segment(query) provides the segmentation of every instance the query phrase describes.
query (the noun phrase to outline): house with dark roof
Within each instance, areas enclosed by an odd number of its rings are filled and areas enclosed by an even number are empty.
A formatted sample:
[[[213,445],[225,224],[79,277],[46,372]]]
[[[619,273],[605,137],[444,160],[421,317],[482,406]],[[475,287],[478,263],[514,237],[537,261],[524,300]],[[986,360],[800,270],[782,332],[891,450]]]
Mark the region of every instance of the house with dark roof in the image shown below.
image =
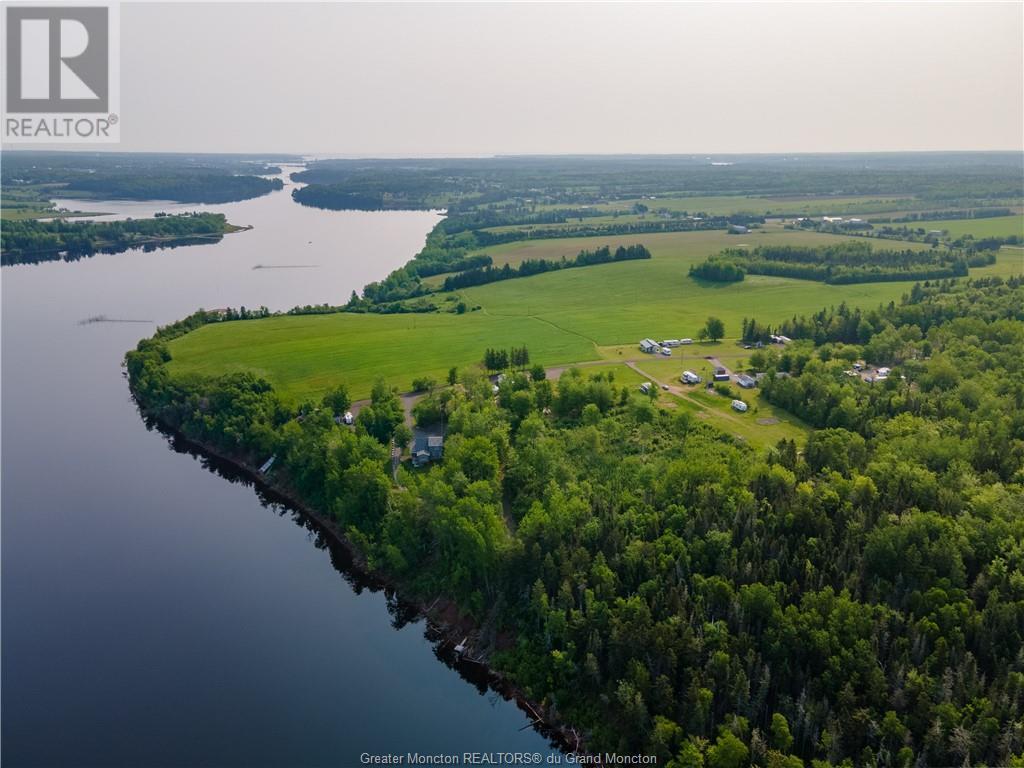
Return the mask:
[[[440,435],[431,435],[421,434],[414,438],[411,452],[413,465],[418,467],[423,466],[432,461],[440,461],[443,457],[443,448],[444,438]]]

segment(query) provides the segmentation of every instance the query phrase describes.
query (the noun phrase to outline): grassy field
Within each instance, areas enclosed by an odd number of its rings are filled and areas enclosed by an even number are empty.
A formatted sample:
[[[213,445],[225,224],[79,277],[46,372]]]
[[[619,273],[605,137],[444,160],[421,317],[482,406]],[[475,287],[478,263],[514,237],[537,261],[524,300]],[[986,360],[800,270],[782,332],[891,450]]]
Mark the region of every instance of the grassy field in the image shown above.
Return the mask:
[[[1024,237],[1024,215],[1014,215],[988,218],[944,220],[914,222],[906,226],[918,226],[929,230],[934,229],[945,229],[953,237],[969,234],[976,238],[991,237],[1005,237],[1013,235]]]
[[[485,253],[491,256],[495,265],[517,264],[526,259],[539,259],[556,260],[575,257],[581,250],[594,249],[606,245],[613,247],[641,243],[648,247],[654,257],[684,261],[687,266],[723,249],[730,247],[785,244],[816,245],[832,244],[844,240],[856,239],[851,237],[797,230],[788,230],[777,224],[753,230],[744,235],[731,235],[722,230],[714,230],[569,238],[541,239],[512,242],[484,249],[474,253]],[[874,245],[878,248],[928,248],[926,244],[880,241]]]
[[[57,207],[52,204],[50,198],[55,195],[53,186],[40,185],[26,187],[8,186],[0,190],[0,219],[9,221],[53,217],[57,216]],[[69,218],[98,215],[92,212],[71,212],[58,214],[62,218]]]
[[[450,366],[478,364],[486,347],[507,347],[528,344],[532,360],[547,365],[595,359],[594,345],[576,335],[565,333],[542,321],[527,317],[506,319],[480,312],[466,314],[386,315],[337,314],[282,317],[206,326],[171,343],[173,373],[215,374],[249,369],[267,378],[283,397],[294,402],[315,396],[344,380],[355,397],[365,397],[378,376],[403,390],[410,390],[412,378],[427,375],[443,381]]]
[[[864,307],[899,299],[911,286],[907,283],[876,283],[841,286],[765,276],[748,276],[743,282],[731,284],[701,284],[686,275],[690,266],[724,247],[768,243],[824,244],[837,242],[838,236],[779,229],[738,236],[717,232],[669,233],[637,237],[547,240],[511,244],[500,251],[504,259],[557,258],[605,243],[612,245],[642,242],[651,249],[653,259],[565,270],[538,277],[499,282],[462,291],[467,304],[481,306],[486,313],[503,317],[534,316],[603,346],[632,343],[643,337],[666,338],[696,337],[708,314],[725,320],[727,336],[738,336],[741,318],[755,316],[762,322],[779,322],[796,314],[808,314],[830,304],[846,303]],[[897,247],[924,248],[923,244],[901,244]],[[499,249],[489,251],[497,259]]]
[[[464,314],[374,315],[343,314],[282,317],[209,325],[170,343],[172,372],[178,375],[253,371],[267,378],[288,402],[317,397],[339,382],[346,382],[355,398],[365,397],[378,376],[405,392],[415,377],[428,376],[443,381],[450,366],[477,366],[485,348],[527,345],[533,361],[549,367],[596,360],[620,360],[621,380],[638,383],[642,377],[624,364],[630,359],[647,374],[673,386],[686,367],[705,375],[711,371],[705,356],[714,356],[731,369],[741,368],[750,353],[731,342],[676,348],[671,358],[641,356],[636,346],[639,338],[696,338],[708,314],[724,320],[727,337],[736,338],[743,316],[770,323],[844,302],[852,306],[871,307],[900,298],[912,285],[906,282],[835,285],[764,276],[748,276],[742,283],[704,284],[687,277],[688,266],[725,246],[791,242],[811,244],[837,241],[837,236],[777,229],[735,237],[721,232],[669,233],[638,237],[551,240],[512,244],[501,249],[507,259],[572,255],[585,247],[642,241],[652,250],[653,259],[586,267],[490,284],[461,291],[463,300],[482,309]],[[756,446],[773,444],[783,437],[801,438],[807,427],[749,392],[743,394],[752,407],[746,415],[732,412],[727,398],[697,388],[678,395],[662,391],[660,401],[668,407],[683,408]],[[1024,249],[1002,248],[996,265],[971,271],[974,276],[1024,273]]]

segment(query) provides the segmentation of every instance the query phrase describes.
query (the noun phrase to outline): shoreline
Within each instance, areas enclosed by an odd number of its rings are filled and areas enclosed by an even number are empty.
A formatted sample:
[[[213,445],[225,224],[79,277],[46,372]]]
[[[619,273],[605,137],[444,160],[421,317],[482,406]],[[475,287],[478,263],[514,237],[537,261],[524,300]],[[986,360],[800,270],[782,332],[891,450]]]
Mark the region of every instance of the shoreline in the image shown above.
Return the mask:
[[[285,484],[271,480],[246,459],[229,455],[208,444],[191,439],[177,429],[148,413],[133,391],[132,398],[144,419],[152,424],[174,445],[182,445],[189,451],[225,464],[241,475],[258,491],[272,497],[299,515],[346,554],[355,574],[367,580],[372,587],[392,591],[400,604],[425,621],[425,637],[439,651],[445,647],[453,648],[459,639],[451,640],[452,636],[468,636],[482,632],[481,626],[463,616],[457,605],[447,598],[439,597],[427,606],[421,599],[409,597],[400,583],[369,567],[365,557],[331,518],[305,503]],[[527,717],[528,723],[518,730],[531,726],[563,753],[587,754],[582,736],[573,728],[552,718],[542,705],[528,698],[524,691],[489,663],[492,649],[488,648],[476,659],[465,659],[456,655],[440,659],[470,683],[471,664],[484,673],[482,683],[515,704]]]

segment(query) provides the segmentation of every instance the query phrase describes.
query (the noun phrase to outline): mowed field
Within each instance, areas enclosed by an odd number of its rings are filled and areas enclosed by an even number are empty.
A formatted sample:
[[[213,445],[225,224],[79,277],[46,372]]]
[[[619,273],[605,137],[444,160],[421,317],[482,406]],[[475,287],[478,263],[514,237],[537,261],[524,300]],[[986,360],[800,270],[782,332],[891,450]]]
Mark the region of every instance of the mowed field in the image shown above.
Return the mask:
[[[991,237],[1006,237],[1014,235],[1024,237],[1024,214],[986,218],[924,221],[910,223],[906,226],[917,226],[927,229],[940,229],[947,230],[951,236],[956,237],[969,234],[976,238]]]
[[[266,377],[286,399],[294,401],[317,396],[343,380],[356,398],[366,396],[378,376],[404,391],[414,378],[426,375],[443,381],[449,367],[477,365],[487,347],[505,348],[526,344],[534,361],[549,366],[601,359],[600,346],[634,345],[643,337],[667,338],[696,337],[708,314],[724,319],[727,337],[737,337],[743,316],[773,323],[844,301],[853,306],[871,307],[901,297],[911,283],[880,283],[840,286],[755,275],[738,284],[701,284],[686,276],[689,266],[726,245],[756,244],[761,237],[767,241],[811,244],[839,239],[830,235],[780,230],[760,235],[732,236],[714,232],[682,233],[622,238],[623,242],[644,242],[652,251],[653,259],[580,268],[477,287],[461,292],[468,305],[482,308],[465,314],[375,315],[344,314],[282,317],[207,326],[170,343],[173,373],[217,374],[248,369]],[[971,274],[1011,274],[1023,271],[1024,251],[1003,249],[997,264]],[[592,240],[557,240],[515,245],[571,250],[602,245],[615,238],[596,238]]]
[[[375,380],[380,376],[403,391],[410,390],[412,379],[426,375],[443,382],[451,366],[476,365],[487,347],[506,348],[528,344],[532,361],[550,365],[595,359],[594,345],[579,336],[562,331],[539,319],[527,317],[503,318],[482,312],[464,314],[380,315],[343,314],[292,316],[208,325],[171,342],[171,371],[176,374],[216,375],[238,371],[252,371],[268,379],[283,398],[294,403],[320,394],[343,381],[356,399],[367,396]]]

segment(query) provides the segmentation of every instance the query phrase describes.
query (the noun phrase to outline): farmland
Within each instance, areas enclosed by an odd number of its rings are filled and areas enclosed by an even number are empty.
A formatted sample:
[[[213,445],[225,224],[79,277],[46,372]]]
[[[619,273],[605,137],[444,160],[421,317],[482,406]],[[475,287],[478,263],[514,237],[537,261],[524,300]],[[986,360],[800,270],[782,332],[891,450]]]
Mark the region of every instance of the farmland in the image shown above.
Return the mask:
[[[767,245],[796,244],[810,246],[831,244],[852,238],[828,234],[785,229],[777,225],[769,225],[740,236],[716,230],[574,238],[536,239],[498,245],[477,251],[491,256],[496,267],[507,263],[515,265],[526,259],[539,259],[556,260],[574,257],[580,250],[591,249],[606,244],[613,248],[640,242],[650,249],[655,259],[668,259],[678,262],[687,269],[709,255],[728,247]],[[929,246],[919,243],[898,243],[900,248],[924,249]]]
[[[977,239],[988,237],[1006,237],[1015,235],[1019,237],[1024,237],[1024,214],[986,218],[925,221],[917,222],[918,226],[931,230],[936,229],[946,230],[952,238],[964,235],[970,235]]]
[[[871,307],[899,299],[910,287],[905,283],[877,283],[841,286],[755,275],[740,284],[701,284],[685,276],[689,266],[728,242],[797,239],[801,242],[834,241],[835,236],[781,231],[742,239],[716,232],[676,233],[644,237],[654,256],[650,260],[593,266],[471,288],[461,292],[464,302],[482,309],[462,315],[448,313],[407,315],[340,314],[288,317],[210,325],[172,342],[172,371],[183,374],[213,374],[247,369],[267,378],[284,398],[293,402],[316,396],[343,379],[357,397],[365,396],[378,376],[405,390],[417,375],[442,379],[450,366],[477,365],[484,348],[528,344],[533,361],[548,366],[601,358],[600,346],[633,345],[641,337],[695,337],[709,313],[724,319],[727,337],[737,337],[742,318],[754,315],[762,322],[775,322],[846,301],[850,306]],[[1021,271],[1022,252],[1003,248],[996,264],[971,273],[1009,275]],[[543,246],[546,254],[578,251],[587,241],[559,240],[514,245],[518,247]]]

